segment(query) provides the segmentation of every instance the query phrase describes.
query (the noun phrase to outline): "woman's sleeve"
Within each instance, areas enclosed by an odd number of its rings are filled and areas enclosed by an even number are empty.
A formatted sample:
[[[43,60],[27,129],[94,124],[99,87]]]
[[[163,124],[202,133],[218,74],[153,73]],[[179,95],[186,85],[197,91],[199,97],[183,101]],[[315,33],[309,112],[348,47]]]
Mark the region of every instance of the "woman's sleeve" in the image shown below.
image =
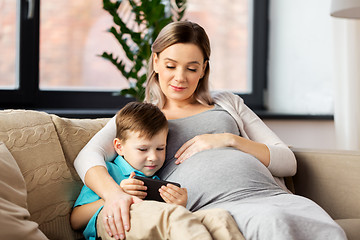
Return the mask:
[[[99,132],[95,134],[79,153],[74,162],[74,166],[78,174],[83,182],[85,183],[85,175],[90,168],[97,166],[102,166],[106,167],[105,161],[111,160],[117,155],[113,147],[113,141],[116,136],[116,129],[115,116],[109,120],[109,121]]]

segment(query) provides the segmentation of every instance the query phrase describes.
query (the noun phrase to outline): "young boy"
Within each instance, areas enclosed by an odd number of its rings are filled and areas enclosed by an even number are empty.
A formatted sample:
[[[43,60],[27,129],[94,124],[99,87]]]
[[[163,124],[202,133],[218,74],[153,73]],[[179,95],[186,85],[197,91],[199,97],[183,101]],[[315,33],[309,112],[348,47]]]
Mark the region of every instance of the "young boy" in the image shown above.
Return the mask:
[[[114,161],[106,163],[109,173],[122,188],[126,192],[131,195],[136,196],[142,199],[146,198],[146,189],[142,181],[132,178],[136,175],[160,179],[154,175],[156,171],[160,169],[165,160],[165,154],[166,142],[168,131],[168,125],[167,120],[161,111],[154,105],[147,103],[132,102],[128,104],[118,112],[116,118],[117,132],[116,137],[113,142],[114,148],[119,155]],[[97,202],[94,208],[100,206],[88,222],[84,231],[84,235],[86,239],[96,238],[96,218],[102,207],[103,202],[98,195],[86,186],[83,186],[79,196],[74,205],[74,209],[71,215],[71,224],[75,229],[80,228],[89,220],[89,212],[87,207],[85,212],[80,208],[86,204]],[[177,193],[176,203],[186,207],[187,193],[186,189],[171,185],[171,189]],[[164,198],[165,201],[171,203],[173,198]]]
[[[146,189],[142,181],[132,178],[136,175],[158,179],[154,174],[160,169],[165,160],[165,153],[168,130],[168,125],[167,120],[161,111],[155,106],[149,103],[130,102],[116,114],[116,122],[117,130],[116,137],[113,141],[113,146],[118,155],[114,161],[106,163],[109,173],[125,192],[131,195],[136,196],[143,200],[146,196]],[[159,212],[164,208],[171,209],[164,211],[171,212],[171,216],[168,221],[164,221],[167,226],[175,226],[170,229],[165,226],[167,233],[161,233],[161,236],[171,236],[171,239],[202,239],[213,239],[206,226],[206,221],[213,222],[214,217],[222,222],[217,216],[227,211],[205,212],[199,212],[196,216],[184,208],[163,205],[159,207]],[[86,226],[83,234],[86,239],[96,239],[98,235],[97,232],[97,226],[102,227],[103,224],[97,223],[97,218],[103,206],[104,202],[96,193],[86,186],[84,186],[81,191],[79,196],[75,203],[70,219],[73,229],[80,229]],[[172,184],[168,184],[167,186],[160,189],[160,194],[166,203],[171,203],[185,207],[187,200],[187,192],[186,188],[180,188]],[[148,219],[144,219],[143,227],[145,230]],[[164,217],[159,213],[159,219]],[[212,226],[218,230],[219,227]],[[105,229],[99,229],[100,232]],[[190,234],[186,237],[184,234]]]

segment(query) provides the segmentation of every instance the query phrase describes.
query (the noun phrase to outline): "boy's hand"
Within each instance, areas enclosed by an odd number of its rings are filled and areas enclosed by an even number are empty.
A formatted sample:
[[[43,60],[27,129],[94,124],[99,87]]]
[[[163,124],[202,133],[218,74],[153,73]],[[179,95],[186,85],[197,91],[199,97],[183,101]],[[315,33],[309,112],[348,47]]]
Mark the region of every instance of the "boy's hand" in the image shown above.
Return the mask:
[[[135,176],[135,172],[130,173],[130,177],[121,181],[120,186],[123,190],[125,192],[133,196],[140,197],[138,198],[143,199],[145,198],[147,194],[146,192],[147,188],[141,180],[136,179],[132,178]]]
[[[172,184],[167,184],[166,186],[162,186],[159,190],[161,196],[164,200],[166,203],[170,203],[180,205],[186,207],[187,199],[187,189],[185,188],[180,188]]]

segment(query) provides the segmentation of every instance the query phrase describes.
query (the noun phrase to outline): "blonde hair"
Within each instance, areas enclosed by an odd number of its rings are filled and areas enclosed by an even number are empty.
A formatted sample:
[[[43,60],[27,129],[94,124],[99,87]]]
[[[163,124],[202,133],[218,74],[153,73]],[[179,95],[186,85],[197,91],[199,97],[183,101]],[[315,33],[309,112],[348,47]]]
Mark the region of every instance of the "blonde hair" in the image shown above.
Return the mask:
[[[160,109],[156,106],[150,103],[138,102],[130,102],[117,113],[116,118],[116,137],[125,142],[128,138],[128,135],[130,131],[137,132],[143,137],[147,139],[150,139],[158,133],[163,130],[168,130],[168,123],[166,118]]]
[[[178,43],[192,43],[199,47],[203,54],[204,58],[204,64],[207,60],[207,63],[204,75],[199,81],[198,85],[194,93],[194,99],[201,104],[208,106],[213,104],[213,100],[210,94],[209,87],[209,74],[210,70],[209,59],[211,51],[208,37],[204,29],[198,24],[188,21],[179,21],[177,22],[173,22],[164,27],[160,32],[158,36],[152,45],[152,54],[149,61],[147,82],[145,96],[145,102],[149,102],[154,104],[161,108],[165,105],[166,98],[161,89],[159,83],[158,74],[154,71],[153,62],[153,54],[159,54],[168,47]]]

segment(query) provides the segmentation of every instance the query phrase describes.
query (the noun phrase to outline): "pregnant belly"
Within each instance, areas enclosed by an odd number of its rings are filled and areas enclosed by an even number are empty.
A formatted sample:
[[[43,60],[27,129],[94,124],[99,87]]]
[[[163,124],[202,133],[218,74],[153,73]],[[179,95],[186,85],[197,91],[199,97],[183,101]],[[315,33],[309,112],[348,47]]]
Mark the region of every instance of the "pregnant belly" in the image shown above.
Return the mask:
[[[187,208],[193,211],[197,210],[212,204],[217,204],[222,202],[243,200],[248,198],[273,195],[283,192],[279,186],[277,185],[268,169],[257,159],[250,155],[231,148],[225,148],[221,149],[214,149],[201,152],[196,154],[179,165],[176,169],[166,180],[178,182],[188,190],[188,201]]]

